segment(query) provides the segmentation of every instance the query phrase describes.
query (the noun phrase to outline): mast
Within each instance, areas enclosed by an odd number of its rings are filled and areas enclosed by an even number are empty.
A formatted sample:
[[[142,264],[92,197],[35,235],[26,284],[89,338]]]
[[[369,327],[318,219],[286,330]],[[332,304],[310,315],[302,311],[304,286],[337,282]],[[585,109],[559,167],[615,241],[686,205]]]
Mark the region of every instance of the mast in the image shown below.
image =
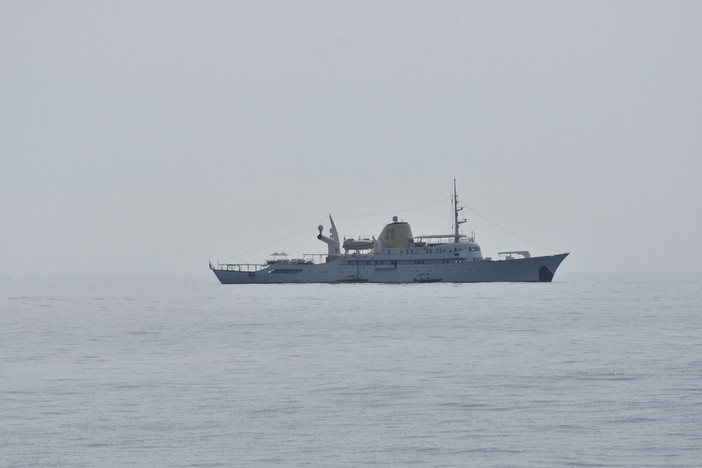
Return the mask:
[[[458,200],[456,186],[456,178],[453,182],[454,188],[453,198],[454,206],[454,242],[458,244],[460,235],[459,232],[459,226],[467,221],[466,219],[459,220],[459,212],[465,208],[458,206]]]

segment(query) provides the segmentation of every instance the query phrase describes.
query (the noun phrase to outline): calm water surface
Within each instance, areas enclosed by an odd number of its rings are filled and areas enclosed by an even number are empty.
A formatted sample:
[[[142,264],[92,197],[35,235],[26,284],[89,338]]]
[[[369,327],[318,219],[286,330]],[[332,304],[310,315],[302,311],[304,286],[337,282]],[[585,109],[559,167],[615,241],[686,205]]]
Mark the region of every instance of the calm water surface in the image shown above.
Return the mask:
[[[515,466],[698,467],[702,458],[702,275],[572,275],[561,275],[551,284],[275,285],[219,285],[214,277],[172,278],[0,280],[0,466],[121,466],[214,467],[223,466],[445,466],[511,467]]]

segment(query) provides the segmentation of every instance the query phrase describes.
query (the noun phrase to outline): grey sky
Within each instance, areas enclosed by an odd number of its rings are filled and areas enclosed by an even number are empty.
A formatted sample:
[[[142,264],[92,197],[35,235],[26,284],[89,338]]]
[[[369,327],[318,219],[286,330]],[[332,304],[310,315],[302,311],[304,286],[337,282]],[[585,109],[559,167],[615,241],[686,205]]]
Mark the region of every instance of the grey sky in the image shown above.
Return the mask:
[[[454,176],[463,201],[495,223],[538,244],[572,253],[560,271],[700,271],[702,262],[695,248],[702,236],[701,205],[702,93],[702,3],[697,1],[375,2],[1,1],[0,6],[0,158],[0,276],[53,276],[207,274],[207,259],[222,260],[267,244],[311,225],[305,232],[234,260],[259,262],[275,249],[294,254],[323,252],[325,245],[315,239],[317,223],[326,216],[397,212],[420,235],[451,230],[449,197]],[[471,211],[465,211],[485,253],[525,248],[541,254],[550,252],[506,233]],[[392,215],[336,218],[341,235],[377,234]],[[401,213],[443,199],[445,203]]]

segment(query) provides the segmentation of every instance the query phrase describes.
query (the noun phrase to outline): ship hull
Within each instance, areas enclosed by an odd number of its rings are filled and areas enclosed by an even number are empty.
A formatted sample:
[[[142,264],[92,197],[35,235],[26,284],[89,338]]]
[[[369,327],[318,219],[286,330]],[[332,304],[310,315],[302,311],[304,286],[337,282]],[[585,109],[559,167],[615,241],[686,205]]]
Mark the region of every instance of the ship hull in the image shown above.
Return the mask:
[[[453,283],[490,282],[551,282],[558,267],[568,254],[504,260],[445,264],[371,265],[357,265],[346,262],[343,257],[323,264],[292,264],[285,268],[271,266],[257,271],[233,271],[222,269],[213,269],[214,273],[222,284],[276,284],[299,283],[408,283],[446,282]]]

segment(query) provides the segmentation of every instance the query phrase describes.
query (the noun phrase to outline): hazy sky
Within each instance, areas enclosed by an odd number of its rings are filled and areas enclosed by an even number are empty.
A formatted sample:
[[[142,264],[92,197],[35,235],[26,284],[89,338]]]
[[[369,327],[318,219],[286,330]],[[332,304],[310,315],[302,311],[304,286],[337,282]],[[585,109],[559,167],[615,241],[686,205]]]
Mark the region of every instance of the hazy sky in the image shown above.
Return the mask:
[[[450,195],[455,177],[462,200],[472,208],[464,211],[486,255],[513,248],[553,253],[522,239],[572,254],[561,267],[566,272],[702,271],[702,257],[697,250],[702,234],[702,90],[702,2],[696,1],[265,1],[0,1],[0,161],[0,276],[76,276],[208,274],[207,260],[260,261],[276,249],[296,255],[326,251],[316,237],[316,225],[331,212],[342,235],[377,235],[392,216],[340,217],[391,212],[410,222],[416,235],[451,231]]]

